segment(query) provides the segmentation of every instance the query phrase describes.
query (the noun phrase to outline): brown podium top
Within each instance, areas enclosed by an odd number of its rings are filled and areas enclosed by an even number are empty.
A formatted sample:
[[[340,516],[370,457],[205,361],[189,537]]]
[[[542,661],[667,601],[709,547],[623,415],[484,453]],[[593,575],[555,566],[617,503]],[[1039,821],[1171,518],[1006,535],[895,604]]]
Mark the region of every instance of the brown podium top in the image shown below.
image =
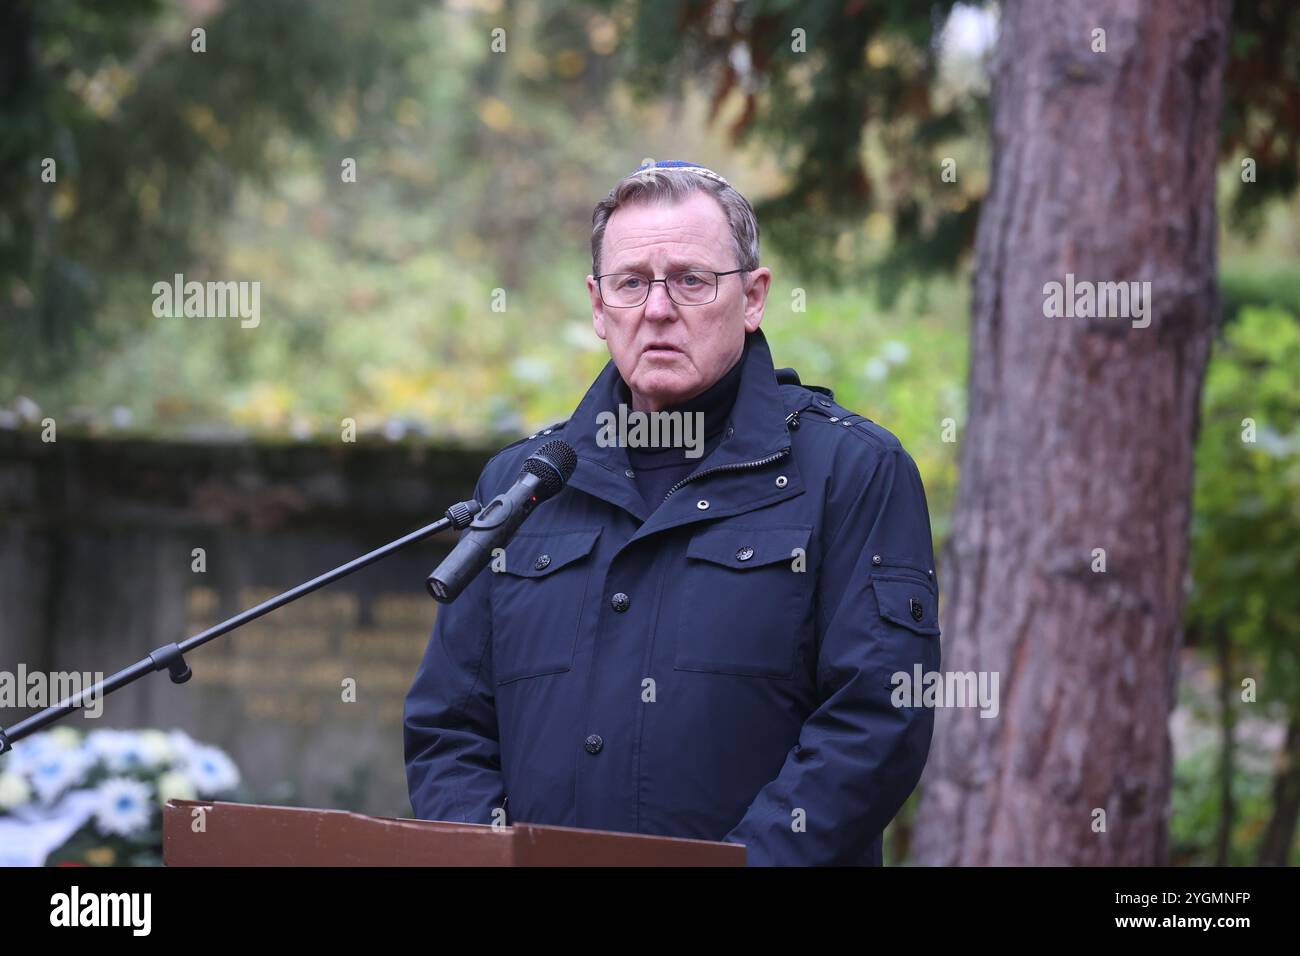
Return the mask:
[[[744,845],[523,823],[498,826],[368,816],[347,811],[181,800],[169,800],[163,811],[164,863],[169,866],[746,866]]]

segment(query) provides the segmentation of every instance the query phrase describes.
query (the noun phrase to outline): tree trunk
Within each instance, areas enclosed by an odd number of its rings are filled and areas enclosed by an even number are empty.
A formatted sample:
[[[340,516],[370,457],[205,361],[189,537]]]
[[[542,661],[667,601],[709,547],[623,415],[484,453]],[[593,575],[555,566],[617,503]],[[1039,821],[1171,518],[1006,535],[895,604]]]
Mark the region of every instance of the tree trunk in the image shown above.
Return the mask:
[[[961,450],[961,486],[945,563],[945,671],[997,672],[1001,710],[988,720],[976,708],[940,709],[915,834],[918,861],[927,864],[1157,864],[1166,859],[1171,766],[1167,720],[1174,701],[1186,564],[1193,452],[1201,384],[1218,312],[1215,193],[1216,147],[1230,7],[1228,0],[1013,0],[1004,4],[994,82],[993,173],[978,232],[973,293],[968,429]],[[1150,282],[1147,318],[1047,318],[1046,284],[1072,282]],[[1105,52],[1093,52],[1097,29],[1105,29]]]
[[[1218,830],[1216,834],[1215,866],[1229,866],[1231,835],[1235,817],[1235,804],[1232,784],[1235,772],[1235,717],[1233,698],[1234,684],[1231,671],[1231,644],[1226,627],[1218,626],[1215,631],[1215,638],[1219,669],[1219,684],[1221,743],[1220,778],[1220,810]]]
[[[1286,866],[1295,837],[1297,821],[1300,816],[1300,715],[1293,714],[1288,721],[1285,743],[1277,757],[1273,786],[1272,815],[1260,843],[1258,866]]]

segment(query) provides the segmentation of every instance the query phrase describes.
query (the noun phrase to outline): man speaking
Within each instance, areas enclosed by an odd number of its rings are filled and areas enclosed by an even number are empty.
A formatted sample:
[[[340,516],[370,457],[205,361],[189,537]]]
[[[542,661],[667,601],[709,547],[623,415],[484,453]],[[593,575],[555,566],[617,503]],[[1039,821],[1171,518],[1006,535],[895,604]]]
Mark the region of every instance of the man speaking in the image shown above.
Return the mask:
[[[418,818],[482,823],[525,822],[744,843],[750,865],[881,864],[882,832],[921,777],[933,729],[932,709],[893,702],[894,674],[937,671],[940,659],[936,582],[926,500],[916,465],[890,432],[835,403],[829,390],[803,386],[792,369],[775,370],[761,325],[772,273],[759,265],[758,227],[751,205],[718,174],[688,162],[647,164],[617,184],[593,212],[591,297],[593,325],[612,357],[568,420],[505,448],[485,466],[474,496],[484,502],[511,486],[526,458],[558,438],[577,451],[577,469],[560,493],[543,502],[455,601],[440,608],[426,653],[406,701],[404,743],[410,798]]]

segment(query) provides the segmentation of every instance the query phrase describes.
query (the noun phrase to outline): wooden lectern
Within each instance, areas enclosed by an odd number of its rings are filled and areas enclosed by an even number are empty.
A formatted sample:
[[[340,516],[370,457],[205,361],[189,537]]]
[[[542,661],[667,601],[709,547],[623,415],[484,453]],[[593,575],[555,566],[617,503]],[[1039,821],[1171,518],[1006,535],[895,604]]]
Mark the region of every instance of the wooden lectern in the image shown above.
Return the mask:
[[[521,823],[503,827],[368,816],[345,811],[179,800],[166,803],[163,814],[163,857],[166,866],[746,866],[746,851],[744,845]]]

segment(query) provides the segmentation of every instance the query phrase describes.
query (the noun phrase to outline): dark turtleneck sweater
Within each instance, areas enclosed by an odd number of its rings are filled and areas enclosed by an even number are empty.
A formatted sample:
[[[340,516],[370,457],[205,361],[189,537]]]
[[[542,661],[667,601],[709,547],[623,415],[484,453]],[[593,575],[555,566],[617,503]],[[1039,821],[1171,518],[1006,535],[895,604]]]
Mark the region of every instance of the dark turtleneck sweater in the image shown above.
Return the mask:
[[[698,457],[686,457],[687,448],[628,448],[627,453],[638,490],[652,512],[656,509],[672,486],[698,469],[722,440],[739,388],[743,364],[743,354],[721,378],[701,394],[682,403],[666,407],[663,411],[688,413],[704,413],[703,453]],[[626,384],[620,377],[615,387],[617,399],[631,408],[631,394]]]

